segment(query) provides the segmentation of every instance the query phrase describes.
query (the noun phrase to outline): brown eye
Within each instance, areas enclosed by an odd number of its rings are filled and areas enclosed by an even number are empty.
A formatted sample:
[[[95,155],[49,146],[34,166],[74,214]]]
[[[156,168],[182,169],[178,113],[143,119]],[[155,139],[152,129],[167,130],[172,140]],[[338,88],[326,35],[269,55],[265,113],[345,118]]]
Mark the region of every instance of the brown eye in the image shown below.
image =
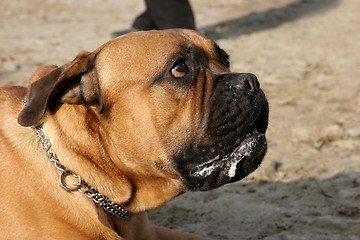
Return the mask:
[[[188,73],[188,69],[187,65],[183,62],[178,62],[171,70],[171,74],[176,78],[180,78],[184,77]]]

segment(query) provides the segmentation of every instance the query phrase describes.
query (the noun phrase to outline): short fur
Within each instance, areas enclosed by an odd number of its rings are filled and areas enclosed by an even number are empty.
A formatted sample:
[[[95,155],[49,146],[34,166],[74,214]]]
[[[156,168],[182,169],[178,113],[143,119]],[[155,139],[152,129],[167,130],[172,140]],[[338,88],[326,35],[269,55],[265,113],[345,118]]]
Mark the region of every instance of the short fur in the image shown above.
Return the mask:
[[[220,115],[214,110],[215,96],[225,91],[221,82],[224,76],[246,83],[238,92],[238,100],[246,103],[236,106],[236,110],[246,107],[249,120],[235,131],[244,137],[249,124],[262,121],[261,127],[264,134],[267,126],[267,102],[262,92],[258,88],[256,79],[230,73],[226,60],[227,55],[213,42],[189,30],[166,30],[134,33],[109,41],[93,52],[81,52],[74,60],[59,67],[52,65],[39,68],[31,77],[29,88],[10,86],[0,88],[0,151],[2,155],[0,162],[0,188],[2,192],[0,216],[0,233],[2,239],[199,239],[205,238],[151,225],[147,220],[146,211],[158,207],[192,188],[193,183],[207,182],[205,191],[234,180],[217,181],[213,186],[208,180],[191,178],[191,185],[187,180],[188,171],[179,165],[182,161],[189,168],[189,157],[185,153],[189,144],[206,143],[213,147],[213,139],[223,140],[222,150],[210,150],[222,154],[234,148],[235,136],[215,136],[208,128],[213,115]],[[59,172],[48,161],[44,151],[29,126],[41,124],[56,151],[61,162],[114,202],[137,214],[131,221],[122,220],[107,213],[79,192],[67,192],[59,186],[58,177]],[[185,61],[189,69],[186,76],[178,80],[171,76],[171,68],[179,61]],[[265,153],[262,149],[257,160],[246,174],[254,170]],[[210,155],[203,153],[203,160],[194,158],[192,165],[204,163]],[[25,108],[22,101],[27,94],[28,104]],[[199,147],[191,150],[197,156]],[[222,127],[229,128],[227,123]]]

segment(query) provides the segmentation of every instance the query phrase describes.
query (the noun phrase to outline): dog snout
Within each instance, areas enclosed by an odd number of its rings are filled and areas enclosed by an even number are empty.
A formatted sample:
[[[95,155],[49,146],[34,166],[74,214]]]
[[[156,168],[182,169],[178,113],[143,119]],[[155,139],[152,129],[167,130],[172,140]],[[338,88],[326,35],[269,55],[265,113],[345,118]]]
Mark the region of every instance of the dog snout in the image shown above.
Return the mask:
[[[238,76],[234,79],[236,79],[234,85],[234,86],[240,90],[246,91],[250,91],[251,93],[255,94],[259,93],[260,84],[257,78],[254,74],[248,73],[241,73],[243,74],[238,74]]]

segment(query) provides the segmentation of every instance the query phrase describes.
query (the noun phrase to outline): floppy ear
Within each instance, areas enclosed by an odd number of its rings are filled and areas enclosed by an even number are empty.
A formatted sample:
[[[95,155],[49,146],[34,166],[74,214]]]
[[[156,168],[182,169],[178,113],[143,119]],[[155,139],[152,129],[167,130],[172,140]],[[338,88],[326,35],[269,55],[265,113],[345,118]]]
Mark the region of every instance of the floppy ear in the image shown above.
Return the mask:
[[[30,82],[32,82],[28,90],[28,103],[20,113],[18,117],[18,123],[23,126],[29,126],[36,125],[41,119],[51,104],[56,100],[57,100],[63,103],[74,104],[97,105],[101,110],[102,106],[102,99],[97,76],[95,68],[93,67],[96,55],[98,51],[90,53],[88,52],[80,52],[76,58],[71,62],[59,67],[53,65],[39,68],[33,75]],[[35,78],[41,78],[38,80]]]

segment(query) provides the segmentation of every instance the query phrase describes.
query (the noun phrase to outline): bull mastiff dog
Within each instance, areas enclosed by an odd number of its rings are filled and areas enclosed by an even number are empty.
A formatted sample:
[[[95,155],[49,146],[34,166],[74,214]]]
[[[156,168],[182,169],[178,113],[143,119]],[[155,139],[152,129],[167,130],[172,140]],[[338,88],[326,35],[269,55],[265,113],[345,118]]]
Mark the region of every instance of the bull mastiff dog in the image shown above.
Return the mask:
[[[268,122],[268,105],[255,74],[229,72],[229,56],[212,41],[190,30],[166,30],[133,33],[111,40],[92,52],[81,52],[74,60],[59,67],[52,65],[38,68],[31,77],[29,87],[7,86],[0,88],[0,148],[1,152],[0,169],[1,209],[0,219],[1,239],[179,239],[207,239],[202,237],[151,225],[148,221],[146,212],[160,206],[186,191],[205,191],[242,179],[258,167],[267,151],[265,135]]]

